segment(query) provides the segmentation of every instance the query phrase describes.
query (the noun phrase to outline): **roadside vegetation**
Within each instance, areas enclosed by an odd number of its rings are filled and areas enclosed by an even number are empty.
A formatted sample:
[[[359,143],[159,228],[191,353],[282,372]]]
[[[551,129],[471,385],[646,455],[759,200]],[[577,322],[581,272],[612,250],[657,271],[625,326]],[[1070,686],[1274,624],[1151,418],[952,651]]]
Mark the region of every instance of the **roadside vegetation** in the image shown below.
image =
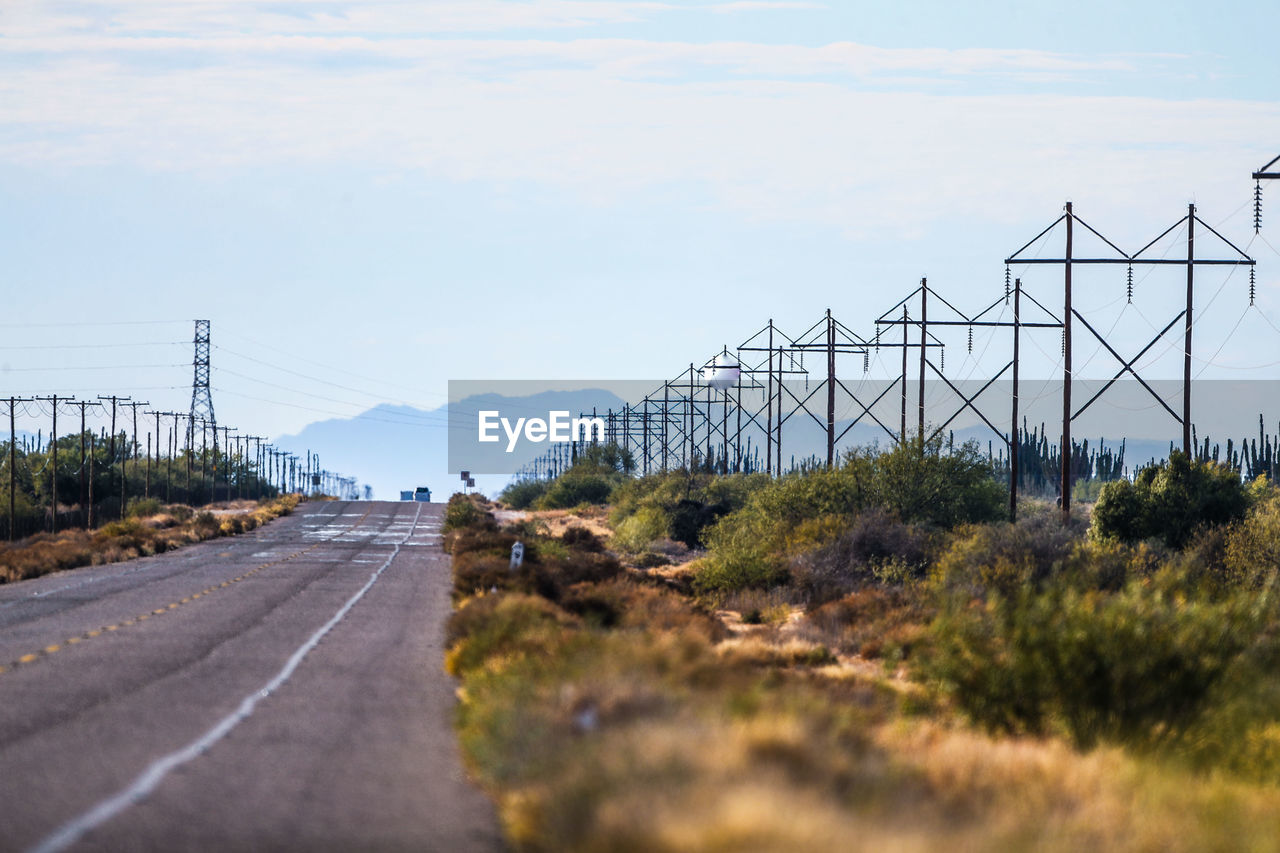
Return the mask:
[[[834,470],[816,469],[777,478],[685,472],[619,479],[607,497],[610,536],[599,536],[600,511],[578,526],[543,511],[501,527],[481,498],[454,496],[448,511],[446,545],[453,552],[455,614],[449,626],[447,668],[461,680],[458,732],[471,770],[496,801],[510,841],[524,850],[1162,849],[1280,849],[1280,612],[1280,490],[1263,478],[1247,484],[1214,463],[1179,458],[1103,487],[1092,515],[1063,528],[1054,506],[1026,501],[1015,524],[1000,520],[1008,498],[977,451],[918,443],[884,453],[853,452]],[[525,564],[512,571],[509,548],[525,544]]]
[[[95,530],[71,529],[54,534],[42,533],[11,543],[0,543],[0,584],[37,577],[54,571],[116,562],[165,552],[192,543],[253,530],[271,520],[292,512],[300,501],[300,495],[290,494],[258,502],[244,501],[231,504],[217,514],[207,510],[197,511],[186,505],[163,505],[155,498],[136,501],[130,505],[128,519],[111,522]]]

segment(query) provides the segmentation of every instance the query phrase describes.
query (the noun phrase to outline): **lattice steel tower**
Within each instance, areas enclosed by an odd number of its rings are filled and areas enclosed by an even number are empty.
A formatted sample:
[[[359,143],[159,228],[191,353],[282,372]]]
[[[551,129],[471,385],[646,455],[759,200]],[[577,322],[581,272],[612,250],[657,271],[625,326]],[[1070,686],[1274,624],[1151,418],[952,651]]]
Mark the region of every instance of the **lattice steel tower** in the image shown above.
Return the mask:
[[[190,423],[193,429],[197,419],[205,421],[216,429],[216,420],[210,390],[210,320],[195,320],[192,398],[190,412]]]

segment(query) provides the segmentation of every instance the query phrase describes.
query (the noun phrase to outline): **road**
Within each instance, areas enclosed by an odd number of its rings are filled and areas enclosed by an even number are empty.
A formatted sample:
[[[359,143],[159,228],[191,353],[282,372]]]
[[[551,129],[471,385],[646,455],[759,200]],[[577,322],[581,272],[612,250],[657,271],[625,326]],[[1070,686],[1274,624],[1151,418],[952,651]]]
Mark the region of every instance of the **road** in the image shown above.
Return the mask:
[[[251,533],[193,545],[165,555],[52,575],[0,589],[0,850],[501,850],[492,804],[464,776],[451,724],[455,684],[442,670],[443,624],[449,613],[449,562],[440,547],[441,506],[415,503],[316,502]]]

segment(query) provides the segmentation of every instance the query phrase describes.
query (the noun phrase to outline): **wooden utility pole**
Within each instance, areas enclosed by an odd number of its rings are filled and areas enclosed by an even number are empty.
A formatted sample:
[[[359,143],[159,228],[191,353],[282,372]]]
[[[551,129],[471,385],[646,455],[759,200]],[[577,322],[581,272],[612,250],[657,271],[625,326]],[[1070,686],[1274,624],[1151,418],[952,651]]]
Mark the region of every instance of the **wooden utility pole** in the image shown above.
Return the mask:
[[[81,401],[76,403],[80,410],[80,458],[79,481],[79,503],[81,514],[81,520],[87,529],[89,525],[87,477],[88,472],[87,468],[86,445],[87,438],[86,433],[86,408],[91,405],[99,405],[86,401]]]
[[[57,507],[58,503],[57,490],[57,418],[59,401],[66,402],[74,400],[74,398],[60,397],[55,394],[49,397],[36,397],[35,401],[51,403],[52,417],[50,454],[50,519],[50,533],[57,533]]]
[[[108,471],[110,471],[110,466],[116,463],[116,416],[118,404],[130,400],[130,397],[119,397],[115,395],[107,396],[99,395],[98,400],[111,402],[111,432],[109,440],[109,448]],[[120,518],[124,519],[126,483],[123,465],[121,465]]]
[[[136,457],[138,449],[137,437],[138,433],[137,411],[140,406],[150,405],[150,402],[130,402],[126,404],[132,409],[132,432],[130,440],[126,445],[125,459],[122,464],[122,482],[123,486],[122,490],[121,517],[124,518],[127,501],[127,464],[130,459]]]

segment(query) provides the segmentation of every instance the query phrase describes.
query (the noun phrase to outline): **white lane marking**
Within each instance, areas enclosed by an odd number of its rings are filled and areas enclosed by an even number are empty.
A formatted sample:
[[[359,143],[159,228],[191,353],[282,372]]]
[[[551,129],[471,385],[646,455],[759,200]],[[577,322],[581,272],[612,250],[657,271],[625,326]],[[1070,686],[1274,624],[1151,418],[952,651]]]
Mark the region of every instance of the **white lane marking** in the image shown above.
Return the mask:
[[[189,744],[155,761],[126,788],[99,803],[63,825],[32,848],[32,853],[54,853],[65,849],[79,840],[86,834],[146,798],[172,770],[198,757],[251,715],[258,702],[268,696],[287,681],[305,657],[372,587],[400,551],[399,542],[382,565],[372,573],[368,581],[330,619],[296,650],[279,672],[260,689],[245,698],[237,709]],[[421,510],[420,505],[415,514],[415,525]],[[414,533],[411,529],[405,540]]]

